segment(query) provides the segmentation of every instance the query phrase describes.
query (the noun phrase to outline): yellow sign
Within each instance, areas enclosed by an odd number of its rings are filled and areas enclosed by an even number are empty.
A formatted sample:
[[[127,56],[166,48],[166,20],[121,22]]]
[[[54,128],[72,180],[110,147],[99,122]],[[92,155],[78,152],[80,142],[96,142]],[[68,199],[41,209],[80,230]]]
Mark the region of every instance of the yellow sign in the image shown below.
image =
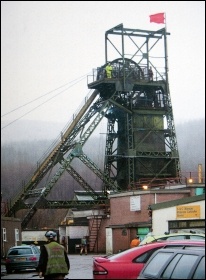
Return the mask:
[[[183,206],[177,206],[176,209],[176,217],[177,219],[188,218],[200,218],[200,205],[194,206],[187,206],[181,205]]]

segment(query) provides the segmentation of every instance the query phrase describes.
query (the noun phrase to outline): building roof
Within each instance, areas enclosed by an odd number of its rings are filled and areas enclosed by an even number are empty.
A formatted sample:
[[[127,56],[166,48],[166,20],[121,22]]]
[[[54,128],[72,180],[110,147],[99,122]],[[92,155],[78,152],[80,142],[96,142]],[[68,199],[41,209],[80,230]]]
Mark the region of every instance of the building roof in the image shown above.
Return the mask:
[[[175,200],[163,202],[155,204],[150,205],[152,210],[155,210],[167,208],[179,205],[186,204],[199,201],[205,200],[205,194],[201,194],[203,195],[198,195],[190,197],[187,197]]]
[[[86,191],[74,191],[74,200],[82,201],[89,200],[87,201],[94,200],[90,194]],[[100,195],[102,194],[102,191],[96,191],[94,192]]]

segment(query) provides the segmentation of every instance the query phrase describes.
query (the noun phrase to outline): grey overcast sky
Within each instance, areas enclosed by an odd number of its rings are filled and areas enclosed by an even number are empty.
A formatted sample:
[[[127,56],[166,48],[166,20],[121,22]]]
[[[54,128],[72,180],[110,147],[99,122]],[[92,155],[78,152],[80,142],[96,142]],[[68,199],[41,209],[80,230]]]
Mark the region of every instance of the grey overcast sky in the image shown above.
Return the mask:
[[[199,1],[57,1],[1,1],[1,120],[12,122],[17,119],[28,120],[37,120],[67,123],[89,91],[86,75],[91,73],[92,69],[105,64],[105,32],[115,26],[122,23],[125,28],[153,30],[157,30],[164,27],[164,24],[150,23],[149,16],[163,11],[166,15],[167,31],[171,33],[168,40],[169,84],[175,123],[179,123],[205,117],[205,1]],[[55,90],[64,85],[70,88],[64,92],[62,87],[57,91]],[[13,129],[11,125],[4,129]]]

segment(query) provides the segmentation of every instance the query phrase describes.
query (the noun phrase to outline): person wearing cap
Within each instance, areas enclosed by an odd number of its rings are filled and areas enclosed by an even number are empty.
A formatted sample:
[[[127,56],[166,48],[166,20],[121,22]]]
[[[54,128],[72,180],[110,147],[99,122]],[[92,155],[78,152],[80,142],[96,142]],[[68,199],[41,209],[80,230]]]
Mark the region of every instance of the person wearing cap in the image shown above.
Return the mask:
[[[56,232],[52,231],[47,231],[45,235],[45,236],[48,240],[48,244],[41,246],[41,250],[38,268],[39,272],[39,276],[40,278],[44,277],[44,279],[64,279],[65,275],[67,275],[69,272],[70,267],[70,263],[66,252],[64,247],[58,243],[55,239],[57,235]]]
[[[112,67],[110,63],[108,63],[105,69],[107,78],[111,78],[112,76]]]
[[[130,248],[137,247],[140,243],[140,239],[138,235],[131,241],[130,246]]]

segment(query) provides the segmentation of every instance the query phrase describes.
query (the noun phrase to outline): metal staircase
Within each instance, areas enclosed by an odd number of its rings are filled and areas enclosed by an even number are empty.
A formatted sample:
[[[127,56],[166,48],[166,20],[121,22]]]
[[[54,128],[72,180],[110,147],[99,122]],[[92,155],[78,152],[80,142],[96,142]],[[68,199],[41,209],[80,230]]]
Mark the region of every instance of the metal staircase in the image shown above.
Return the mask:
[[[89,229],[89,235],[88,233],[89,239],[89,251],[92,252],[98,252],[98,237],[99,231],[101,224],[102,220],[105,215],[101,213],[100,212],[99,214],[100,210],[95,210],[94,209],[93,214],[90,218]]]

